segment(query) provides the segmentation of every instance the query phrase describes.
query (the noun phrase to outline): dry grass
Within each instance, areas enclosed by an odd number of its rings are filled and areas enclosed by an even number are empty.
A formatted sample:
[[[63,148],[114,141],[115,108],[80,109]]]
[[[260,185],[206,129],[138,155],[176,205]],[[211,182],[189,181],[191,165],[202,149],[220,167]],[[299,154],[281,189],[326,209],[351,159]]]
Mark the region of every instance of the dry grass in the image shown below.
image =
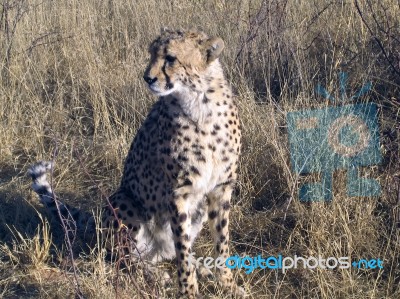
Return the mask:
[[[249,275],[236,271],[239,280],[254,298],[400,298],[399,234],[394,210],[399,209],[400,75],[400,3],[394,0],[374,1],[233,1],[223,0],[121,1],[98,1],[2,0],[0,24],[0,141],[0,296],[7,298],[74,298],[72,268],[59,232],[38,216],[37,210],[43,212],[25,174],[28,166],[36,160],[57,157],[54,184],[59,196],[70,203],[94,210],[99,207],[104,193],[108,194],[118,185],[127,148],[154,98],[147,90],[141,77],[147,62],[147,46],[163,26],[174,28],[199,27],[211,35],[222,36],[227,46],[223,55],[224,68],[237,93],[244,131],[244,141],[238,188],[231,217],[232,253],[255,255],[349,256],[356,258],[379,258],[384,260],[384,270],[292,270],[284,274],[269,270],[257,271]],[[301,179],[291,171],[287,139],[286,112],[313,107],[325,107],[329,102],[314,93],[318,82],[337,95],[337,74],[341,70],[350,74],[349,92],[354,92],[366,81],[373,81],[373,88],[363,100],[375,101],[379,106],[383,163],[366,170],[379,179],[383,193],[379,198],[349,198],[344,191],[346,172],[336,171],[333,201],[328,203],[303,203],[298,201],[297,192]],[[74,257],[81,291],[88,298],[152,298],[156,296],[173,297],[174,290],[164,290],[159,284],[151,285],[143,279],[141,272],[130,273],[130,267],[118,269],[118,262],[105,259],[105,250],[99,245]],[[205,230],[196,248],[196,254],[210,255],[212,247]],[[214,293],[216,299],[224,296],[210,283],[202,285],[203,293]],[[363,19],[359,15],[354,2],[359,4]]]

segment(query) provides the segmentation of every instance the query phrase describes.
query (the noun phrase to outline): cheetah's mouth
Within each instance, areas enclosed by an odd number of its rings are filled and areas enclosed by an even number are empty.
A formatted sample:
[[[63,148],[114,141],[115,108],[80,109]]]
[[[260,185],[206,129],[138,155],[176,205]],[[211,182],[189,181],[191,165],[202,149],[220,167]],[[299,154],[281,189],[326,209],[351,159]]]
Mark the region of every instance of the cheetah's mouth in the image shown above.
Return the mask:
[[[174,85],[171,83],[167,83],[165,87],[166,88],[160,88],[158,85],[154,84],[149,84],[148,86],[151,92],[158,96],[165,96],[172,93],[174,91],[175,91]]]

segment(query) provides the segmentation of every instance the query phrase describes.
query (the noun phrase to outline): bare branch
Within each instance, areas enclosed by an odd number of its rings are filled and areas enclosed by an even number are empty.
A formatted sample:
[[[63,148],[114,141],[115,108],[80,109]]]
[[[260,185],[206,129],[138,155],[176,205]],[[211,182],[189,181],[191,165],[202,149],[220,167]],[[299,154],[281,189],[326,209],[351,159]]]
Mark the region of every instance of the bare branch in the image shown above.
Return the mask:
[[[354,0],[354,3],[357,11],[363,23],[366,27],[370,34],[376,42],[381,50],[386,60],[389,64],[389,65],[396,75],[397,74],[400,78],[400,71],[398,71],[389,57],[381,41],[374,33],[365,19],[358,2],[357,0]]]

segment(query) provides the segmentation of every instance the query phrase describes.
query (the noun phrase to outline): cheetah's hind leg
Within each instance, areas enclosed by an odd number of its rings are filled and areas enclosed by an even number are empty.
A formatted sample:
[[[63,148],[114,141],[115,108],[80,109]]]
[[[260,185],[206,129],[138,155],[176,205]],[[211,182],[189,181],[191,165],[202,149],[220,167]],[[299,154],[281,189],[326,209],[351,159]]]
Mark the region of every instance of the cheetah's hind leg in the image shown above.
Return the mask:
[[[158,264],[162,259],[153,254],[153,246],[152,237],[146,224],[150,220],[146,218],[146,214],[140,204],[135,204],[135,200],[129,197],[124,191],[120,189],[110,196],[103,210],[102,224],[103,228],[103,237],[106,241],[106,246],[109,251],[114,252],[115,258],[122,258],[127,268],[133,267],[143,273],[144,278],[148,283],[155,284],[157,283],[164,287],[168,286],[171,282],[171,278],[167,271],[161,270]]]

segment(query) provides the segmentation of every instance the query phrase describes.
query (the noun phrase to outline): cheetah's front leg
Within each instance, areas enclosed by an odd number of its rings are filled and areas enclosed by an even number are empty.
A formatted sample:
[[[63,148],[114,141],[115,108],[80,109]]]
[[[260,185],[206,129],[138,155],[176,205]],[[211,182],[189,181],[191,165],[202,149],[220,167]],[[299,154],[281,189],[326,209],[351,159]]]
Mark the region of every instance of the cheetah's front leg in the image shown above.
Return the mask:
[[[179,290],[179,296],[187,296],[187,298],[194,299],[198,294],[198,287],[196,273],[194,265],[189,265],[189,256],[191,243],[190,236],[190,228],[191,222],[189,210],[189,203],[194,201],[196,196],[191,194],[188,188],[183,187],[175,190],[173,200],[170,204],[171,226],[173,233],[176,252],[177,266]]]
[[[229,219],[230,201],[233,188],[230,184],[226,185],[221,185],[217,187],[211,192],[207,196],[209,200],[208,215],[209,226],[214,240],[215,252],[216,258],[221,257],[224,261],[230,256],[229,251]],[[233,279],[231,269],[224,267],[216,270],[219,272],[217,273],[219,282],[224,289],[233,294],[238,296],[245,297],[246,294],[243,288],[239,287]]]

